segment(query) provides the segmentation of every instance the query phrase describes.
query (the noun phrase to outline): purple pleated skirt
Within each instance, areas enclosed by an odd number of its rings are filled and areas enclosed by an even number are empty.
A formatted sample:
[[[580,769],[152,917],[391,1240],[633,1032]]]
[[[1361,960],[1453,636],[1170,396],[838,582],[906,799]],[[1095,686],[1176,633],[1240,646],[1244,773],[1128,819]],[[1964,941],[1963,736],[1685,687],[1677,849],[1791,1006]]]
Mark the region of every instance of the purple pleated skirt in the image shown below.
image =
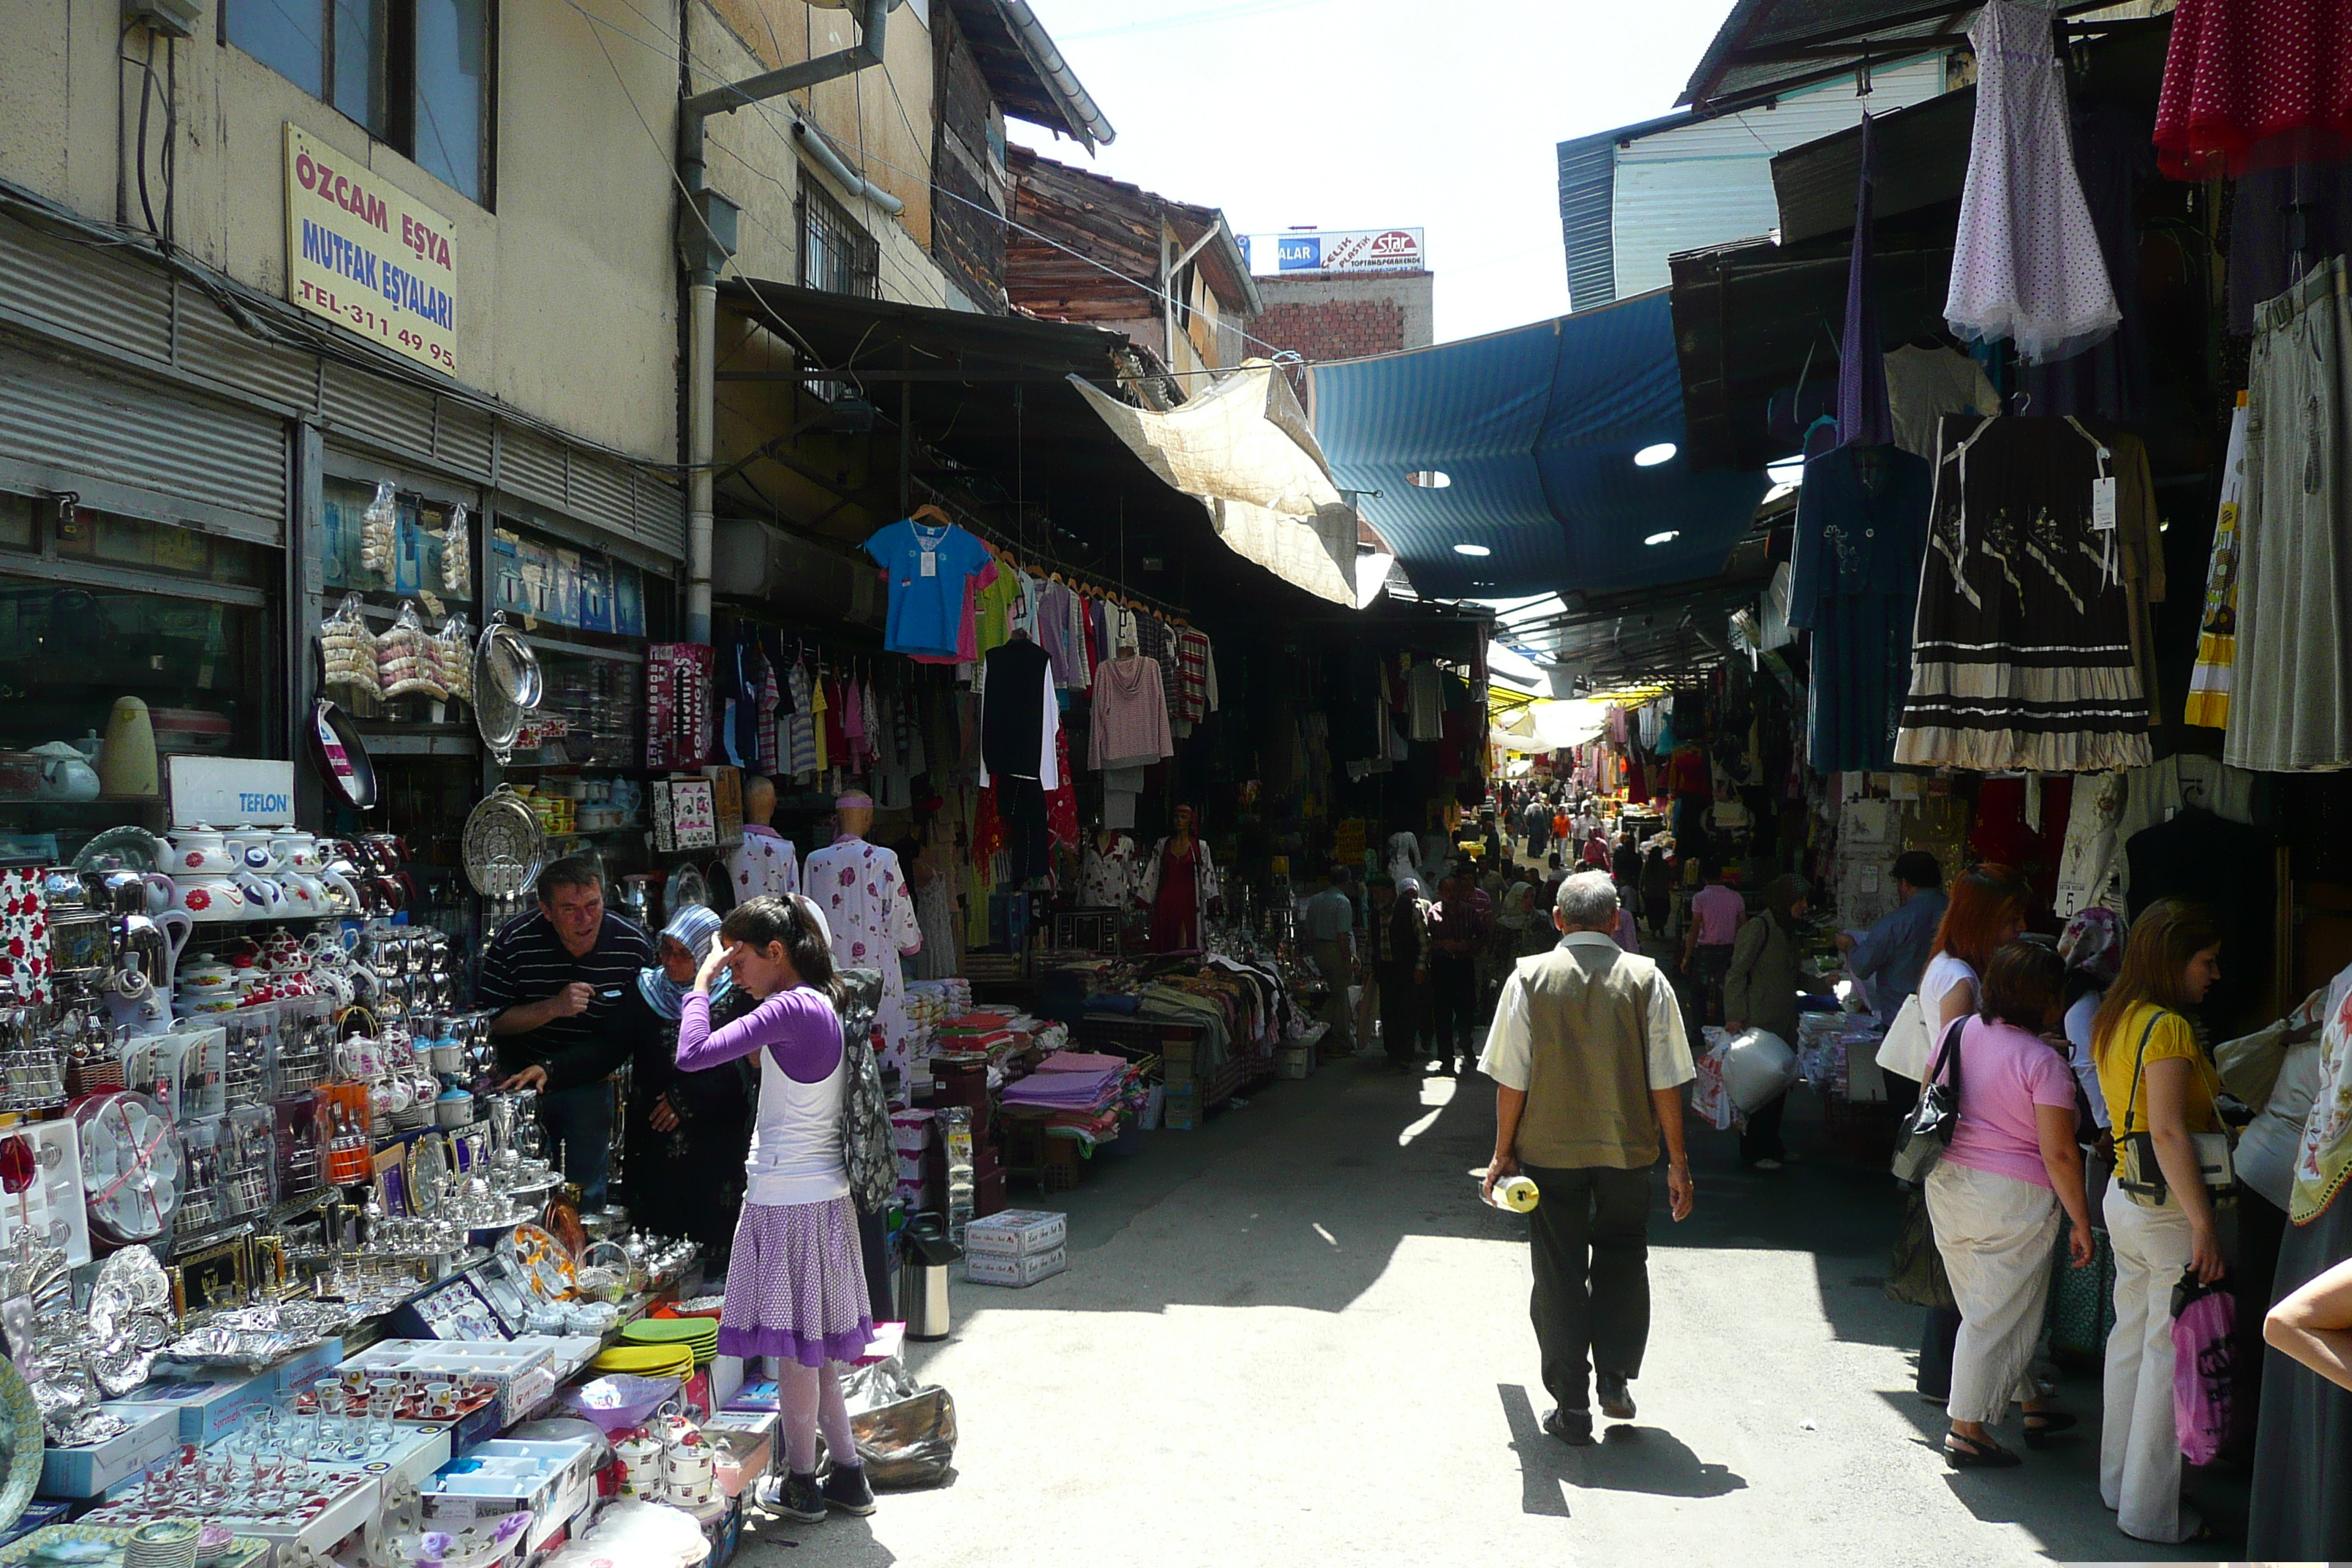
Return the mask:
[[[764,1356],[792,1359],[805,1366],[855,1360],[871,1341],[873,1325],[855,1210],[851,1199],[845,1196],[822,1203],[775,1206],[743,1204],[726,1280],[719,1335],[719,1352],[740,1357]]]

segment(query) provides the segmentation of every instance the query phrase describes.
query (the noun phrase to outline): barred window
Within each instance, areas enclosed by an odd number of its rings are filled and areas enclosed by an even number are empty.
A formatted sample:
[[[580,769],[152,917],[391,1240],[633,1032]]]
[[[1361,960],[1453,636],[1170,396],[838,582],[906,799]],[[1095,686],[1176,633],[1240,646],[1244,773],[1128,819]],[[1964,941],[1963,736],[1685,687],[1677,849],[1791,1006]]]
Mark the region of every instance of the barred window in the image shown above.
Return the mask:
[[[878,297],[878,243],[826,192],[804,175],[796,202],[799,250],[799,282],[802,287],[866,298]]]

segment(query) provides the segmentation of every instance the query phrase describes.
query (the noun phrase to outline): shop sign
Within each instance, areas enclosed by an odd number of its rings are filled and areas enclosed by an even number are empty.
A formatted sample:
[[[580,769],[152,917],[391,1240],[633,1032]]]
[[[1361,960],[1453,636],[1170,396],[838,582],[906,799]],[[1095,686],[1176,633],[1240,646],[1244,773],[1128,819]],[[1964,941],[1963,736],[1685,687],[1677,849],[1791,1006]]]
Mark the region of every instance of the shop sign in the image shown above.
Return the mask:
[[[289,122],[285,126],[287,174],[288,295],[290,302],[453,377],[458,371],[456,323],[458,290],[456,226],[447,217],[390,184],[381,174]]]
[[[1426,266],[1423,230],[1417,228],[1391,228],[1380,230],[1286,233],[1276,236],[1275,262],[1277,272],[1308,271],[1357,273],[1423,270]],[[1256,253],[1246,241],[1242,247],[1244,259],[1256,271]]]
[[[294,763],[289,761],[173,754],[169,759],[172,819],[174,826],[291,826],[294,821]]]

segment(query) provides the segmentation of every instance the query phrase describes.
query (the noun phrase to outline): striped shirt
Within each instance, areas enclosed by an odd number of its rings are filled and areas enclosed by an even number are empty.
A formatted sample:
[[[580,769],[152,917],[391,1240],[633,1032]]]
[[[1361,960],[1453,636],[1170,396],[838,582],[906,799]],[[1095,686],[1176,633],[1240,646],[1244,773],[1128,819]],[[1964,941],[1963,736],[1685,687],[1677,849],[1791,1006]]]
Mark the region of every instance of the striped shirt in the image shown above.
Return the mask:
[[[593,948],[583,958],[571,955],[544,913],[535,910],[507,923],[493,937],[483,957],[478,988],[478,1005],[495,1012],[547,999],[575,982],[588,984],[595,993],[585,1013],[551,1020],[534,1030],[499,1037],[497,1044],[501,1069],[511,1073],[530,1065],[543,1064],[577,1047],[597,1041],[619,1018],[626,994],[636,985],[638,972],[655,963],[653,942],[640,928],[608,910]]]

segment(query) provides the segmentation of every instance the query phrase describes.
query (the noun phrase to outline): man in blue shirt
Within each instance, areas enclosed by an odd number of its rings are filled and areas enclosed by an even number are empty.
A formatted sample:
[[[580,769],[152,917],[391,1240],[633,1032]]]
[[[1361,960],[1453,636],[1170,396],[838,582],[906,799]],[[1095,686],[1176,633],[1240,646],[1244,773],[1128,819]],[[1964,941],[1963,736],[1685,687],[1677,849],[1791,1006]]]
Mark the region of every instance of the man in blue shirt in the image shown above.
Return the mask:
[[[1891,1024],[1906,996],[1916,993],[1948,903],[1938,864],[1930,854],[1914,850],[1897,857],[1893,867],[1899,905],[1858,937],[1843,931],[1835,938],[1838,948],[1846,953],[1849,971],[1857,978],[1869,982],[1880,1022]]]
[[[1353,968],[1355,914],[1353,903],[1335,884],[1332,871],[1328,868],[1318,870],[1314,880],[1318,890],[1304,902],[1304,928],[1311,958],[1329,991],[1324,1015],[1330,1026],[1323,1056],[1351,1055],[1354,1049],[1349,991]]]

